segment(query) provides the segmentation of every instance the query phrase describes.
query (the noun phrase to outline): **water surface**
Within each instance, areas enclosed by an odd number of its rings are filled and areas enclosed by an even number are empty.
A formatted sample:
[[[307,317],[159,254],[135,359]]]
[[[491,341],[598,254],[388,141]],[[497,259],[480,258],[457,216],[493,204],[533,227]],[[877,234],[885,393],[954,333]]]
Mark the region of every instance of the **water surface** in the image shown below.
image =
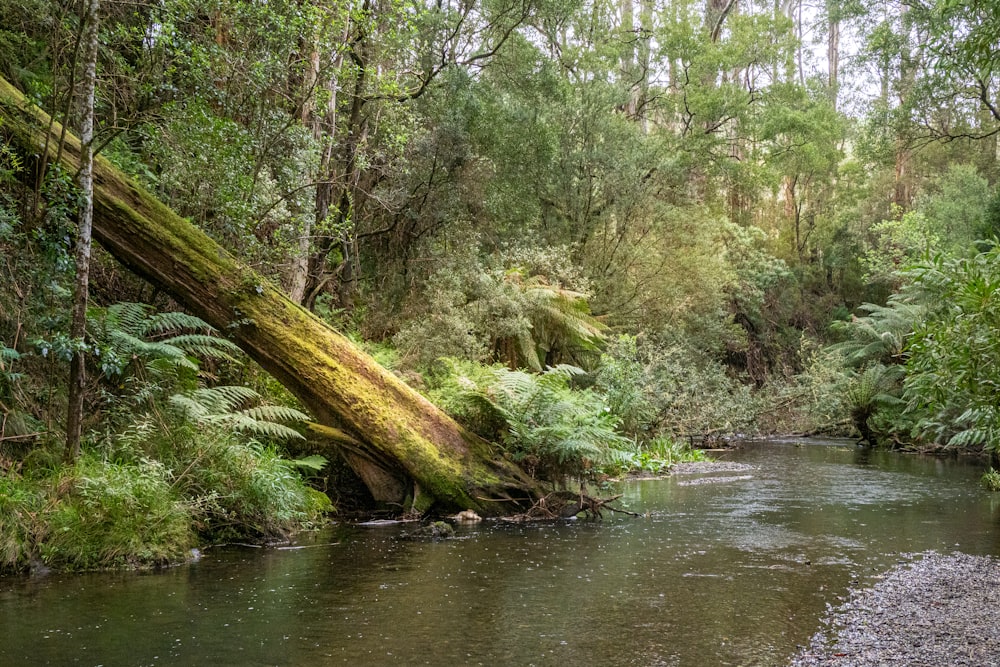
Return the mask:
[[[850,586],[866,583],[909,553],[931,549],[1000,556],[1000,500],[978,487],[981,465],[868,451],[826,443],[752,444],[720,456],[751,468],[632,482],[611,491],[625,493],[620,505],[643,516],[609,515],[604,520],[515,525],[495,522],[459,527],[457,539],[435,542],[407,541],[399,535],[413,526],[378,528],[336,526],[283,549],[210,548],[200,563],[157,572],[0,579],[0,665],[465,665],[780,665],[818,629],[827,604],[837,604]]]

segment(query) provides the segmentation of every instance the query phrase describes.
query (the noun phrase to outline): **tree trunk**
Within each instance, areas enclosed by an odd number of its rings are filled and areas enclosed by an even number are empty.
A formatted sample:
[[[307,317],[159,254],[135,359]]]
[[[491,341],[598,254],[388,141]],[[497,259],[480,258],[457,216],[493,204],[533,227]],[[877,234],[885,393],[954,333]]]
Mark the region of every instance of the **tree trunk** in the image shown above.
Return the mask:
[[[136,273],[165,290],[194,313],[222,331],[303,402],[321,424],[343,435],[339,442],[351,464],[369,486],[376,500],[424,511],[432,506],[449,511],[469,508],[492,516],[528,507],[540,494],[536,482],[492,449],[490,444],[465,430],[315,316],[291,301],[262,277],[241,264],[196,227],[188,223],[100,157],[94,163],[94,236],[110,253]],[[61,127],[29,104],[19,92],[0,77],[0,133],[27,157],[40,155],[45,149],[47,132],[52,132],[50,159],[54,159]],[[79,167],[81,156],[80,140],[68,133],[60,162],[73,172]]]
[[[82,87],[80,96],[81,122],[81,150],[78,181],[82,194],[82,202],[79,217],[75,256],[76,272],[70,336],[75,349],[70,365],[66,434],[64,458],[67,462],[74,462],[79,455],[82,432],[86,378],[86,370],[84,346],[88,297],[94,199],[93,184],[93,162],[94,114],[99,18],[99,0],[88,0],[84,7],[85,15],[81,19],[82,41],[84,48]]]
[[[828,33],[827,38],[828,84],[828,89],[835,109],[837,106],[839,87],[840,38],[840,12],[839,5],[831,0],[827,0]]]

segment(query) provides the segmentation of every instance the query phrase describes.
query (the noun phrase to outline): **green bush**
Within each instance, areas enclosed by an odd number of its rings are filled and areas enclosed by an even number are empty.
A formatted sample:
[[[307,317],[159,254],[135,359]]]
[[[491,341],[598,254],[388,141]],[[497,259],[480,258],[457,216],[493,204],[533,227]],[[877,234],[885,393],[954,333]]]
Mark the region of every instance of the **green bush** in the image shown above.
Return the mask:
[[[618,417],[623,431],[635,435],[647,432],[652,427],[656,414],[655,398],[658,389],[650,384],[652,379],[648,371],[648,366],[640,359],[635,336],[622,335],[610,345],[607,352],[602,355],[600,364],[595,375],[595,388],[603,394],[611,412]]]
[[[661,434],[676,436],[697,435],[727,435],[752,431],[757,403],[750,387],[729,376],[724,365],[703,355],[692,343],[623,338],[608,349],[596,374],[595,388],[607,395],[609,405],[617,418],[641,439],[649,439]]]
[[[105,445],[116,459],[138,461],[148,458],[160,461],[167,470],[171,485],[189,506],[193,525],[202,536],[211,540],[234,539],[281,539],[296,529],[310,526],[319,521],[324,513],[333,510],[329,499],[323,494],[308,487],[303,481],[296,461],[283,458],[275,448],[235,434],[222,428],[176,419],[164,428],[153,420],[138,420],[131,428]]]
[[[483,368],[448,381],[437,380],[439,386],[448,386],[446,407],[450,407],[453,413],[471,420],[488,437],[483,426],[497,427],[497,437],[511,456],[533,474],[550,481],[563,481],[569,476],[584,476],[598,472],[601,466],[620,463],[630,441],[616,431],[617,421],[600,394],[587,389],[572,389],[570,380],[583,374],[580,369],[569,366],[558,366],[538,375],[499,367]],[[452,368],[458,370],[469,367],[455,363]]]
[[[993,249],[969,258],[953,259],[935,258],[914,269],[909,275],[913,280],[912,297],[928,305],[928,317],[915,328],[907,350],[909,355],[903,392],[906,408],[903,417],[914,421],[913,434],[923,439],[956,448],[985,448],[996,452],[1000,438],[1000,413],[996,401],[996,370],[1000,364],[1000,248]]]
[[[174,464],[178,475],[174,483],[192,503],[196,524],[200,532],[214,540],[243,538],[282,539],[296,529],[313,525],[320,520],[322,513],[332,509],[329,499],[322,493],[313,491],[303,483],[294,462],[280,456],[273,446],[266,446],[254,441],[240,442],[224,432],[200,437]]]
[[[0,478],[0,571],[23,571],[35,558],[62,570],[84,570],[157,566],[182,561],[199,541],[282,539],[295,530],[315,526],[332,507],[328,496],[307,486],[299,471],[316,471],[326,463],[320,456],[291,461],[281,456],[275,447],[240,439],[230,431],[197,425],[175,415],[164,422],[139,414],[132,425],[85,452],[75,464],[64,467],[41,446],[22,462],[23,476],[10,471]]]
[[[0,572],[24,569],[32,557],[41,527],[38,519],[44,504],[44,495],[39,487],[11,471],[7,471],[4,476],[0,476]]]
[[[133,463],[113,463],[104,461],[92,454],[84,454],[75,465],[67,468],[54,480],[54,507],[46,514],[47,535],[40,545],[40,555],[46,563],[60,568],[81,570],[149,565],[161,565],[182,560],[195,543],[189,506],[172,486],[169,469],[159,463],[148,459]]]
[[[683,443],[664,436],[660,436],[645,444],[634,441],[632,447],[625,449],[621,463],[616,467],[609,466],[604,469],[610,474],[619,474],[633,472],[658,474],[667,473],[674,464],[685,462],[694,462],[710,460],[704,451],[692,448]]]
[[[404,358],[425,366],[442,357],[454,357],[482,362],[502,362],[513,368],[526,368],[540,372],[547,366],[565,362],[581,365],[596,360],[606,327],[591,315],[587,293],[562,284],[560,276],[567,275],[552,258],[524,256],[513,251],[508,251],[492,261],[484,262],[471,258],[462,264],[446,267],[431,275],[425,288],[424,309],[414,314],[394,338]]]
[[[1000,472],[991,467],[985,472],[981,478],[981,483],[988,491],[995,492],[1000,492]]]
[[[506,421],[497,412],[488,401],[470,400],[470,392],[474,394],[495,381],[496,373],[504,371],[505,367],[501,365],[487,365],[476,362],[448,357],[435,360],[423,376],[426,386],[426,392],[429,399],[465,426],[489,441],[499,441],[506,430]]]

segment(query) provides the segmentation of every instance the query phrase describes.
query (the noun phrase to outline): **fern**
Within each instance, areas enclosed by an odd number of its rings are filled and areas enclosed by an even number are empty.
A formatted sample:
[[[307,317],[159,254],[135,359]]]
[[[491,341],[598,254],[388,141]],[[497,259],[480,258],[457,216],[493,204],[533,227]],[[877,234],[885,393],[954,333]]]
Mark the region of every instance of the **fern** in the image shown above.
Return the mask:
[[[142,325],[142,334],[148,336],[177,331],[189,330],[198,331],[215,332],[215,329],[196,316],[177,311],[158,312],[146,318]]]
[[[522,286],[528,305],[525,315],[531,323],[531,329],[518,335],[517,346],[525,365],[535,371],[541,371],[543,367],[542,361],[547,354],[554,352],[559,356],[573,357],[577,352],[598,352],[605,341],[606,325],[591,315],[587,294],[550,285],[543,276],[533,276]]]
[[[22,374],[11,371],[11,364],[21,358],[20,354],[14,349],[6,347],[3,343],[0,343],[0,398],[2,398],[4,390],[15,384],[22,376]]]
[[[622,458],[621,451],[631,443],[615,431],[615,422],[601,398],[588,390],[578,391],[570,388],[570,380],[584,371],[573,366],[561,365],[539,374],[495,368],[491,382],[465,392],[466,400],[474,404],[478,410],[488,410],[508,428],[502,440],[511,456],[550,479],[557,479],[569,475],[582,475],[595,470],[595,466],[614,462]]]
[[[230,341],[218,336],[213,328],[198,317],[186,313],[174,312],[155,313],[150,305],[122,301],[103,309],[94,309],[89,313],[90,321],[88,327],[96,341],[103,373],[110,377],[124,375],[133,362],[141,360],[145,370],[162,377],[185,372],[195,373],[200,369],[199,358],[227,361],[234,361],[240,352],[238,347]]]
[[[926,309],[922,304],[909,302],[900,295],[893,295],[886,306],[880,306],[868,303],[859,308],[868,314],[862,317],[857,317],[848,322],[836,322],[831,328],[848,336],[848,340],[831,346],[830,350],[844,355],[845,362],[851,367],[862,367],[875,363],[888,364],[899,363],[905,360],[904,351],[916,324],[925,317]]]
[[[251,388],[236,385],[202,388],[184,393],[173,394],[169,402],[195,423],[220,426],[247,435],[282,440],[294,439],[303,440],[303,436],[296,430],[279,422],[301,422],[310,420],[308,415],[287,406],[260,404],[261,396]]]
[[[288,461],[290,464],[296,467],[314,472],[320,472],[329,462],[327,458],[321,455],[312,455]]]
[[[190,355],[224,361],[233,361],[241,352],[238,346],[226,339],[211,334],[180,334],[163,340],[162,343],[175,347]]]
[[[3,343],[0,343],[0,370],[4,370],[6,366],[9,362],[18,360],[20,358],[20,354],[15,349],[6,347]]]

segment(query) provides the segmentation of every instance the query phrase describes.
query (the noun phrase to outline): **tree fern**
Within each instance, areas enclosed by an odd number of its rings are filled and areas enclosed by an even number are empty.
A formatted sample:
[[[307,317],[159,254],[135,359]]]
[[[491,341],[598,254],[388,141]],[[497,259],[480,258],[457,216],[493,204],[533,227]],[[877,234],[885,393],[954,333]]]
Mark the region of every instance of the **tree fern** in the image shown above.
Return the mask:
[[[584,372],[580,368],[561,364],[540,374],[498,368],[493,370],[491,381],[466,392],[466,400],[472,401],[481,409],[488,409],[507,426],[507,430],[502,439],[512,457],[546,477],[556,479],[564,476],[585,474],[595,466],[614,462],[622,458],[621,452],[630,442],[616,432],[614,419],[599,396],[588,390],[579,391],[570,388],[571,378]]]
[[[604,343],[607,327],[591,314],[587,294],[548,284],[543,276],[533,276],[521,285],[529,305],[526,315],[531,324],[530,332],[519,336],[517,348],[521,351],[523,363],[534,370],[541,371],[547,356],[574,358],[582,352],[597,352]]]
[[[867,303],[859,308],[868,315],[854,318],[847,322],[836,322],[832,328],[846,335],[848,339],[830,347],[831,351],[838,352],[843,355],[848,366],[861,367],[876,363],[888,365],[905,361],[904,352],[909,336],[913,333],[915,325],[925,317],[926,307],[921,303],[915,303],[900,295],[893,295],[885,307]]]
[[[866,367],[849,379],[845,392],[845,396],[852,420],[864,440],[874,446],[883,429],[876,424],[887,421],[875,419],[882,410],[891,410],[898,414],[904,404],[899,397],[904,370],[902,366],[896,365],[885,366],[879,362]]]

